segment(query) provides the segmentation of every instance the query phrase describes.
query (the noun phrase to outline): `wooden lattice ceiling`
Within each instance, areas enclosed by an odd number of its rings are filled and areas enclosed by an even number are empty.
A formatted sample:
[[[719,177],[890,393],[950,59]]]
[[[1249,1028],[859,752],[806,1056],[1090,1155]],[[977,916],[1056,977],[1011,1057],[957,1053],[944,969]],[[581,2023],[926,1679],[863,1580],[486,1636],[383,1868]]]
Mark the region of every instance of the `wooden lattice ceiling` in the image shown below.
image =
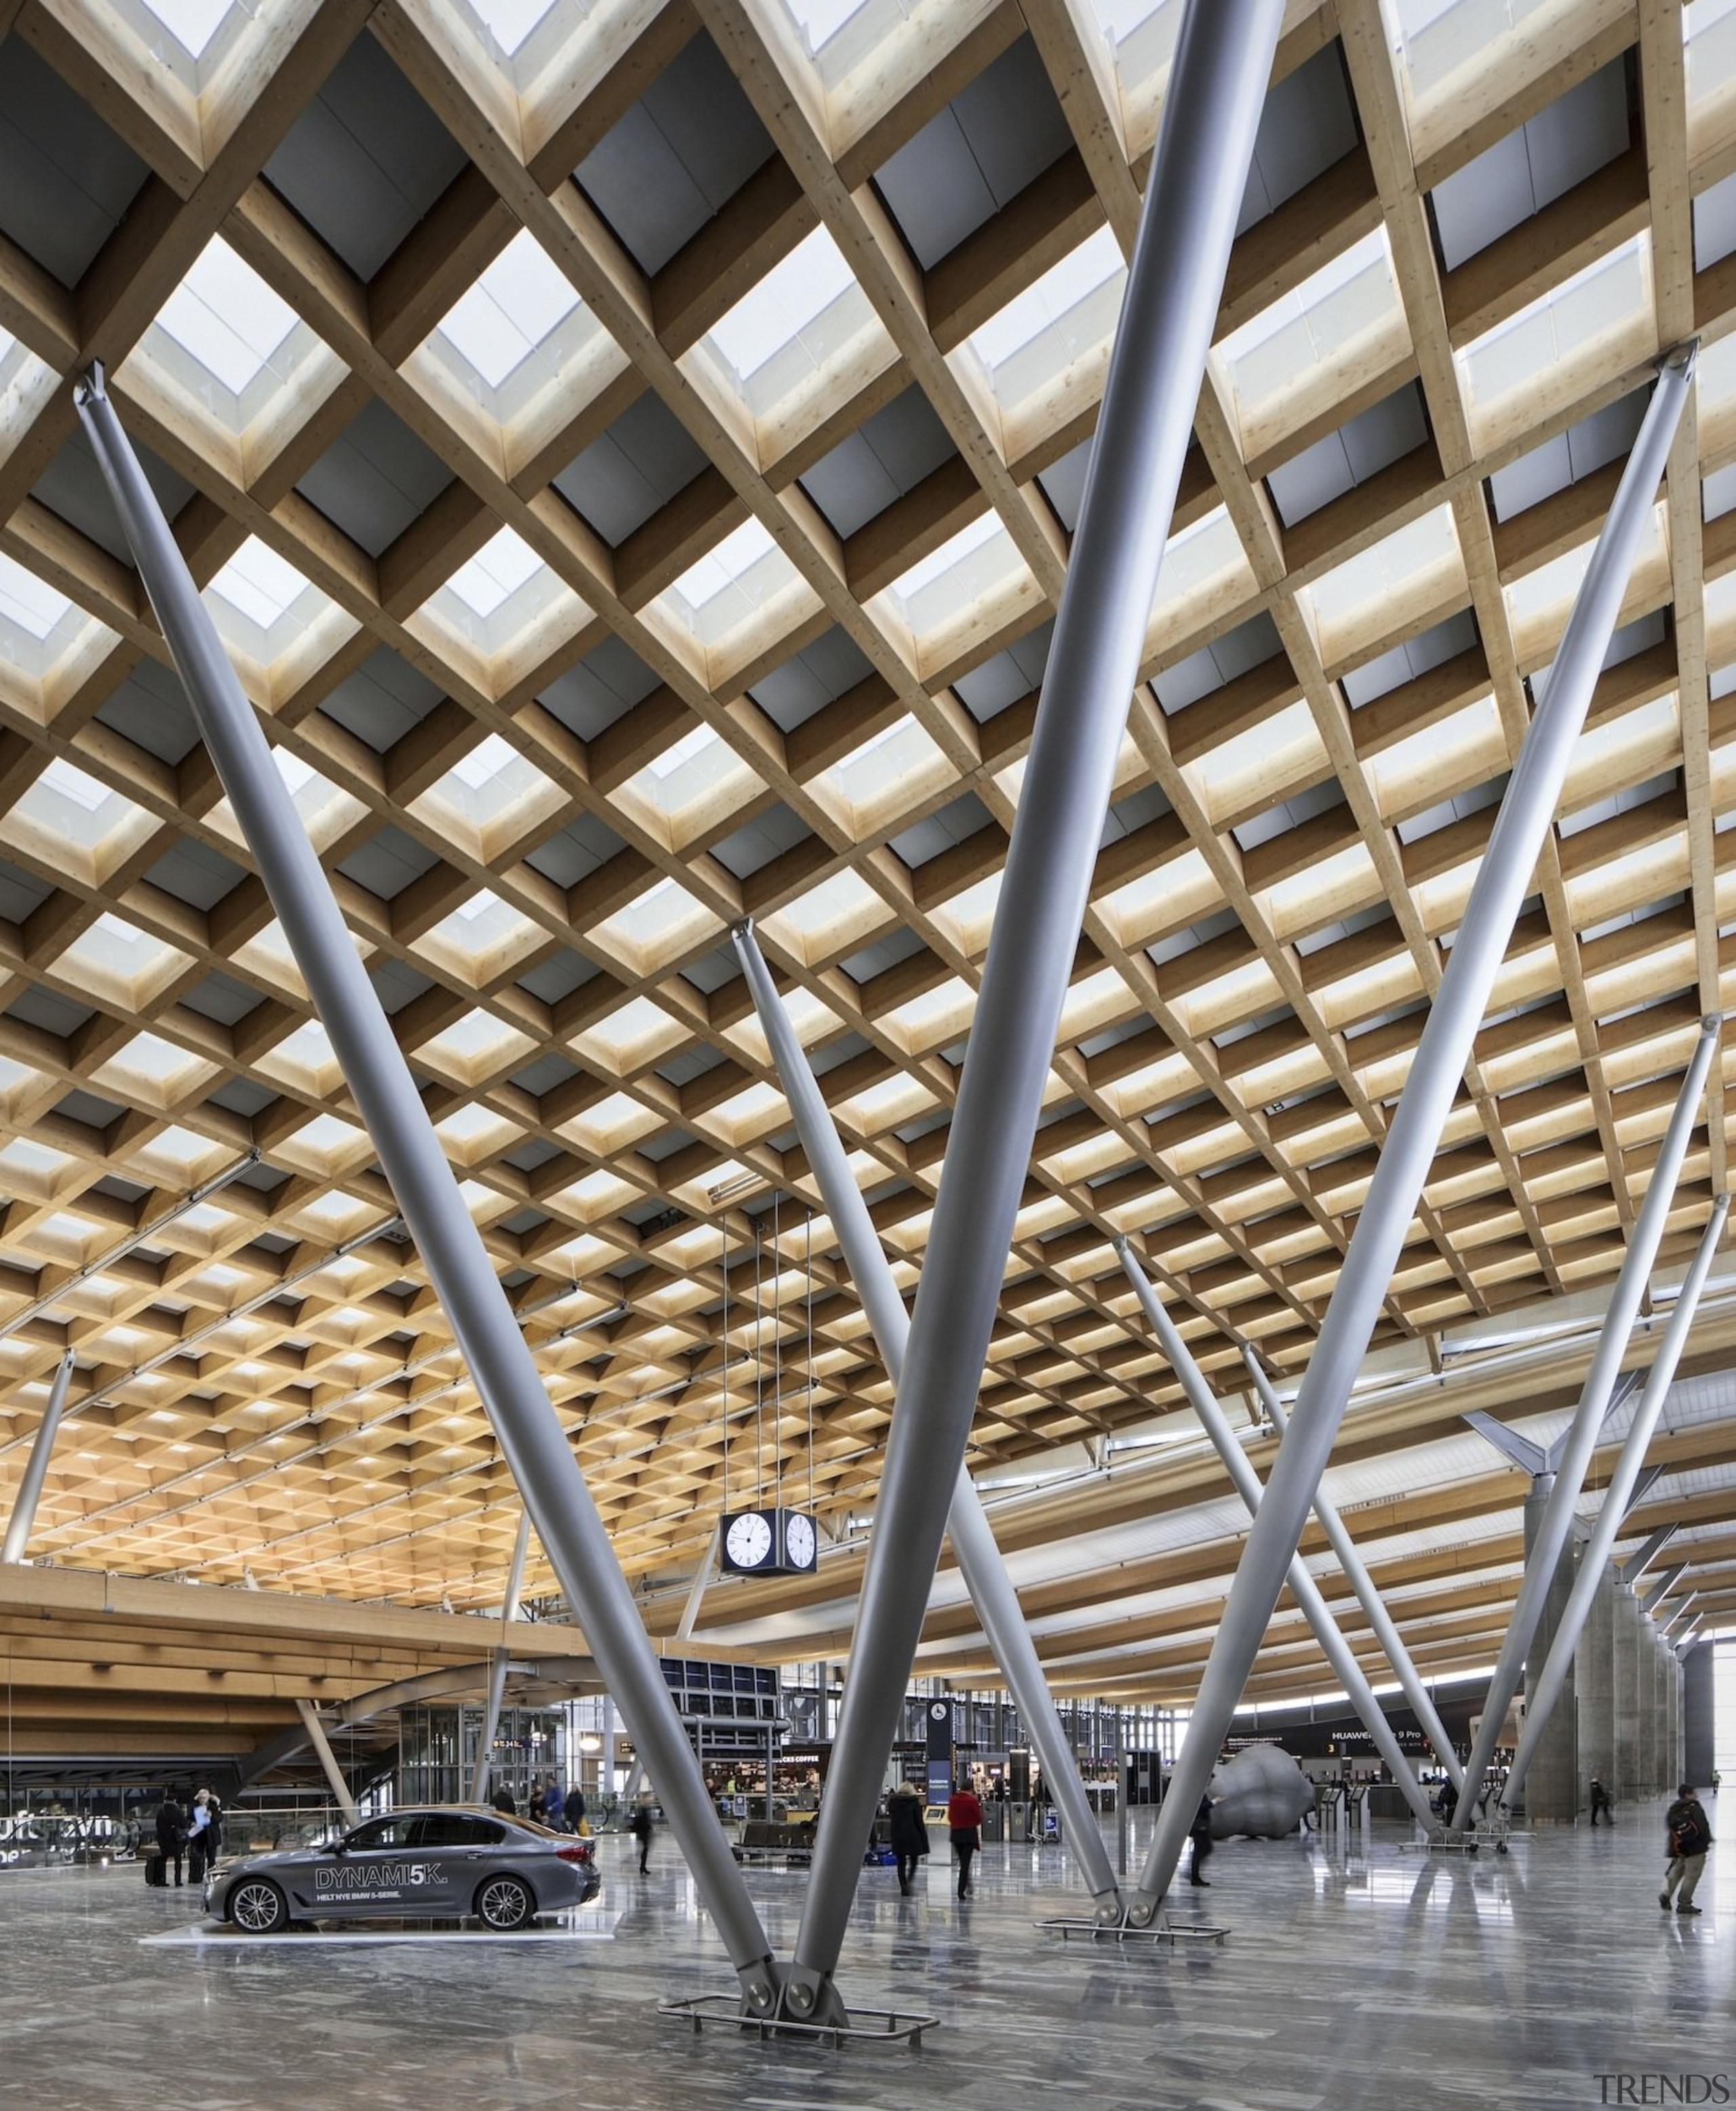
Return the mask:
[[[871,1493],[890,1394],[821,1221],[725,941],[734,919],[756,919],[907,1285],[914,1286],[1179,4],[1093,12],[1091,0],[870,0],[820,47],[780,0],[291,0],[202,11],[203,55],[175,42],[138,0],[0,4],[0,1346],[14,1480],[58,1356],[75,1349],[75,1423],[52,1476],[35,1546],[61,1561],[457,1604],[497,1598],[516,1515],[503,1468],[275,930],[84,451],[69,377],[100,357],[302,808],[629,1567],[678,1569],[698,1553],[723,1496],[723,1255],[729,1272],[733,1487],[768,1416],[754,1411],[784,1343],[763,1461],[777,1453],[835,1518]],[[1660,347],[1706,340],[1686,420],[1563,806],[1387,1305],[1382,1339],[1431,1342],[1446,1328],[1611,1278],[1701,1016],[1723,1007],[1736,872],[1736,71],[1713,1],[1509,0],[1516,26],[1455,32],[1425,7],[1293,3],[1105,841],[976,1425],[979,1463],[1091,1439],[1175,1396],[1146,1345],[1108,1243],[1130,1231],[1209,1368],[1238,1383],[1237,1338],[1293,1370],[1305,1360],[1529,707],[1618,474]],[[1679,1259],[1727,1178],[1724,1064],[1717,1065],[1666,1255]],[[125,1258],[76,1273],[252,1148],[261,1164]],[[780,1194],[775,1324],[757,1365],[747,1300]]]

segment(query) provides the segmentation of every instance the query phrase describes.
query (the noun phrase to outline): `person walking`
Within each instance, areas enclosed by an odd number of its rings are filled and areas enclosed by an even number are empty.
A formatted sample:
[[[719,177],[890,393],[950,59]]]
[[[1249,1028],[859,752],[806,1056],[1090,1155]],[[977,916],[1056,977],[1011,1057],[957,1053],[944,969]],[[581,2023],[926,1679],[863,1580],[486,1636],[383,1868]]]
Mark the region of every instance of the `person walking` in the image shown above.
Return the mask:
[[[920,1862],[930,1851],[924,1813],[923,1791],[915,1783],[906,1780],[895,1787],[888,1803],[890,1846],[896,1857],[901,1893],[910,1895]]]
[[[565,1795],[557,1777],[551,1776],[543,1795],[543,1823],[552,1831],[558,1832],[566,1831],[567,1824]]]
[[[567,1823],[573,1832],[580,1836],[589,1836],[590,1829],[587,1822],[587,1804],[580,1786],[575,1780],[568,1788],[565,1800],[565,1809]]]
[[[1599,1777],[1594,1774],[1590,1780],[1588,1795],[1591,1827],[1597,1828],[1601,1814],[1606,1825],[1614,1825],[1612,1802],[1606,1788]]]
[[[1190,1884],[1197,1887],[1210,1887],[1209,1881],[1201,1873],[1204,1863],[1214,1850],[1211,1827],[1214,1800],[1208,1791],[1203,1794],[1190,1827],[1193,1850],[1190,1870]]]
[[[971,1860],[980,1847],[983,1811],[979,1799],[962,1779],[948,1800],[947,1815],[950,1837],[959,1868],[957,1897],[963,1901],[970,1897]]]
[[[1698,1916],[1702,1910],[1692,1903],[1704,1868],[1706,1855],[1713,1842],[1707,1816],[1693,1785],[1683,1784],[1667,1813],[1669,1864],[1666,1882],[1658,1896],[1661,1907],[1668,1913],[1675,1899],[1675,1909],[1679,1916]]]
[[[1451,1827],[1455,1816],[1460,1793],[1459,1790],[1450,1776],[1443,1777],[1438,1793],[1438,1800],[1441,1816],[1444,1824]]]
[[[161,1859],[162,1882],[166,1885],[171,1861],[175,1887],[184,1885],[184,1859],[187,1847],[188,1823],[186,1814],[173,1790],[166,1790],[156,1816],[156,1833]]]
[[[648,1874],[648,1855],[654,1832],[650,1791],[643,1791],[637,1800],[630,1823],[630,1830],[639,1843],[640,1874]]]

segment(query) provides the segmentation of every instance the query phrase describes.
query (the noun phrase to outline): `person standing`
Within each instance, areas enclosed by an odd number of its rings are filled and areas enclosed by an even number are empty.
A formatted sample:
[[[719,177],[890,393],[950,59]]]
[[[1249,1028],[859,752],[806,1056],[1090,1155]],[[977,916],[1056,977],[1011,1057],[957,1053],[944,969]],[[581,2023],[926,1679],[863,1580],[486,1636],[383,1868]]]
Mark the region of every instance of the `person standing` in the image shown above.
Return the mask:
[[[1692,1902],[1703,1870],[1706,1854],[1713,1842],[1707,1816],[1693,1786],[1684,1783],[1679,1787],[1678,1799],[1667,1811],[1669,1866],[1665,1884],[1658,1896],[1661,1907],[1669,1912],[1674,1896],[1678,1916],[1698,1916],[1702,1910]]]
[[[1214,1850],[1211,1827],[1214,1800],[1208,1792],[1203,1794],[1190,1827],[1193,1850],[1189,1879],[1191,1885],[1198,1887],[1210,1887],[1209,1882],[1202,1873],[1204,1863]]]
[[[589,1829],[587,1823],[587,1805],[581,1787],[575,1780],[567,1789],[564,1806],[567,1824],[574,1833],[581,1836],[589,1836]]]
[[[922,1791],[914,1783],[906,1780],[894,1790],[888,1803],[890,1845],[896,1857],[901,1892],[909,1895],[920,1864],[930,1851],[925,1818]]]
[[[495,1789],[491,1798],[492,1807],[500,1814],[515,1817],[517,1813],[516,1803],[508,1787],[503,1783]]]
[[[175,1886],[180,1887],[184,1882],[184,1860],[187,1845],[188,1822],[186,1814],[174,1791],[167,1790],[156,1816],[156,1833],[161,1859],[162,1882],[166,1886],[170,1865],[173,1863]]]
[[[191,1811],[188,1850],[189,1876],[193,1886],[202,1886],[208,1865],[215,1859],[207,1835],[211,1819],[209,1790],[200,1790],[194,1797]]]
[[[979,1799],[962,1779],[948,1800],[947,1815],[950,1836],[958,1867],[957,1898],[963,1901],[970,1897],[971,1860],[980,1847],[983,1811]]]
[[[558,1832],[566,1830],[566,1798],[557,1777],[551,1776],[543,1795],[543,1823],[552,1831]]]
[[[1597,1827],[1601,1813],[1606,1825],[1612,1825],[1614,1822],[1611,1800],[1607,1790],[1599,1777],[1594,1774],[1590,1780],[1588,1795],[1591,1827]]]
[[[630,1823],[630,1830],[639,1843],[639,1867],[640,1874],[648,1874],[648,1855],[654,1832],[650,1791],[645,1790],[638,1798]]]

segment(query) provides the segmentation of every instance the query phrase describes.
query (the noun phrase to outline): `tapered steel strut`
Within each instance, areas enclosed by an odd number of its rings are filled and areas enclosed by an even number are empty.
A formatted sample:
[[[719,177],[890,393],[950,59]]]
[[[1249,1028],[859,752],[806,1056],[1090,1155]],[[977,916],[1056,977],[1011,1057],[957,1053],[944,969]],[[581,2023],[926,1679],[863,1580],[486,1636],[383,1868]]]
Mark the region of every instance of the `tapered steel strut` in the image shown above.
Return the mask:
[[[0,1552],[0,1564],[22,1563],[64,1410],[75,1360],[73,1353],[68,1350],[57,1367],[51,1384],[49,1398],[38,1428],[33,1448],[20,1483]]]
[[[336,901],[162,513],[126,438],[96,365],[76,393],[79,411],[211,759],[396,1199],[448,1319],[539,1538],[648,1771],[698,1886],[739,1975],[746,2011],[765,2017],[778,2008],[779,1975],[603,1524]]]
[[[1428,1835],[1439,1829],[1420,1783],[1358,1661],[1299,1552],[1292,1558],[1288,1573],[1288,1587],[1381,1758]],[[1260,1481],[1201,1369],[1164,1307],[1126,1238],[1117,1238],[1114,1248],[1161,1348],[1252,1517],[1257,1515],[1263,1496]]]
[[[1505,1802],[1516,1803],[1546,1725],[1560,1696],[1587,1617],[1607,1573],[1607,1565],[1643,1465],[1645,1452],[1656,1430],[1721,1237],[1729,1206],[1729,1196],[1719,1197],[1670,1318],[1660,1350],[1621,1449],[1591,1537],[1580,1551],[1578,1573],[1534,1691],[1528,1697],[1524,1724],[1503,1791]]]
[[[1190,1824],[1260,1646],[1332,1447],[1549,824],[1611,638],[1691,379],[1696,345],[1668,355],[1511,776],[1348,1249],[1311,1359],[1224,1611],[1129,1915],[1135,1925],[1149,1925],[1173,1877]]]
[[[510,1662],[509,1636],[511,1624],[517,1616],[529,1544],[530,1521],[528,1509],[521,1513],[509,1568],[502,1610],[502,1638],[491,1660],[484,1718],[475,1756],[471,1795],[472,1803],[481,1804],[486,1796],[492,1768],[492,1754],[503,1703],[505,1686]]]
[[[358,1809],[329,1740],[315,1703],[300,1696],[294,1702],[305,1731],[346,1823],[352,1828],[358,1822]]]
[[[1457,1789],[1462,1786],[1463,1769],[1452,1743],[1424,1682],[1337,1508],[1321,1487],[1316,1488],[1312,1506],[1341,1568],[1397,1678],[1407,1700]],[[1243,1346],[1242,1357],[1265,1410],[1281,1440],[1288,1426],[1288,1417],[1252,1348]]]
[[[1519,1598],[1505,1632],[1452,1824],[1461,1832],[1471,1823],[1508,1707],[1524,1677],[1525,1662],[1574,1521],[1575,1509],[1595,1450],[1610,1391],[1616,1380],[1667,1222],[1714,1052],[1721,1040],[1721,1020],[1708,1018],[1702,1028],[1675,1103],[1609,1305],[1570,1430],[1524,1568]]]
[[[1170,77],[1166,106],[1002,884],[885,1457],[849,1669],[787,1998],[798,2019],[823,2020],[834,2004],[831,1986],[968,1437],[1126,721],[1284,12],[1283,0],[1188,0]]]
[[[1120,1917],[1119,1892],[1112,1867],[1006,1566],[970,1473],[960,1466],[947,1527],[963,1578],[1054,1799],[1099,1918],[1109,1924]],[[748,921],[734,930],[733,940],[805,1153],[889,1377],[897,1388],[902,1372],[910,1326],[905,1305],[821,1092]]]

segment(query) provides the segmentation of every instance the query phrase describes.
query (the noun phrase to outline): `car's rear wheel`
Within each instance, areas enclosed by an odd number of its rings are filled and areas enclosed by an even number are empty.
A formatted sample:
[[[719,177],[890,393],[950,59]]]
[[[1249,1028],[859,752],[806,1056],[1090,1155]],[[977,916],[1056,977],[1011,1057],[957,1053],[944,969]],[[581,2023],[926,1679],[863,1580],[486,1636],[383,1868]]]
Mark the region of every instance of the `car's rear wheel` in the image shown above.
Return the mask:
[[[499,1874],[485,1880],[476,1894],[475,1910],[487,1927],[494,1932],[513,1932],[528,1924],[535,1909],[535,1901],[528,1886],[517,1877]]]
[[[289,1918],[286,1900],[279,1887],[267,1879],[248,1879],[237,1887],[228,1902],[228,1914],[232,1923],[248,1933],[258,1935],[278,1933],[288,1926]]]

